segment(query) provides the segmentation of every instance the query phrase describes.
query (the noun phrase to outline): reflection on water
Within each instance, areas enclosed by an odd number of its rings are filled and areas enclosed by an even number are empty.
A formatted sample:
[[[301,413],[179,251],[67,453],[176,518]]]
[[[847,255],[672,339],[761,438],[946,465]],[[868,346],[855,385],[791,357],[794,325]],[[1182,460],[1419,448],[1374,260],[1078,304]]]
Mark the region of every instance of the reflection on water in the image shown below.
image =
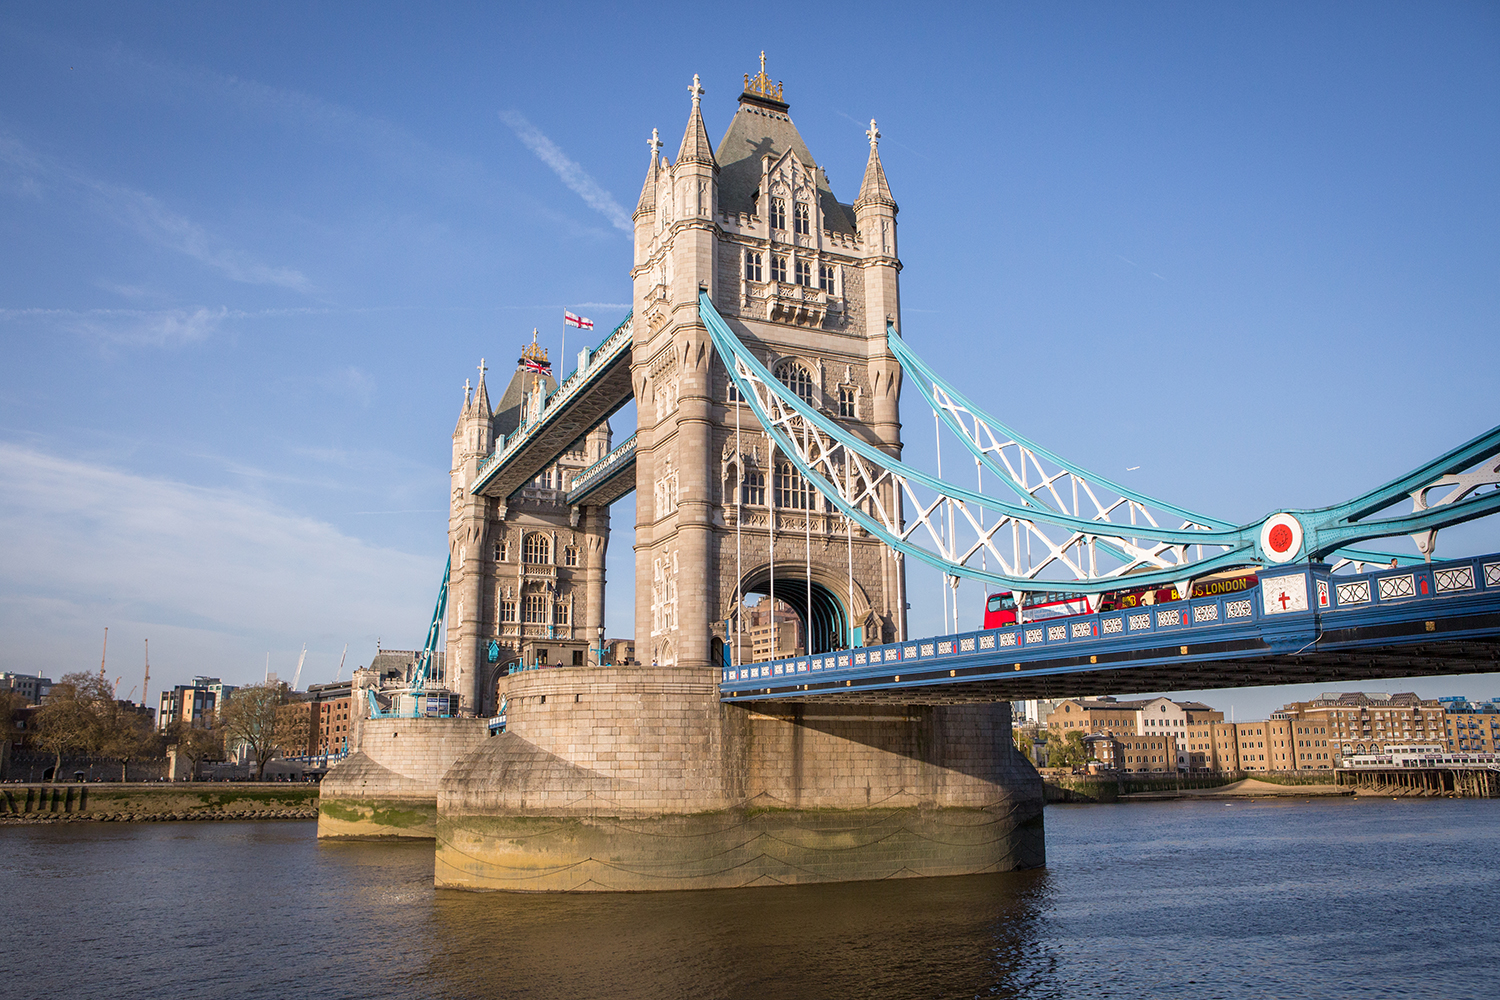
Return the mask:
[[[1049,870],[951,879],[662,894],[576,896],[479,894],[432,890],[432,845],[316,843],[313,823],[173,824],[0,828],[0,883],[7,905],[7,945],[0,954],[0,996],[159,997],[677,998],[1168,997],[1488,996],[1500,950],[1490,914],[1500,883],[1500,801],[1342,801],[1301,803],[1187,802],[1047,809]]]

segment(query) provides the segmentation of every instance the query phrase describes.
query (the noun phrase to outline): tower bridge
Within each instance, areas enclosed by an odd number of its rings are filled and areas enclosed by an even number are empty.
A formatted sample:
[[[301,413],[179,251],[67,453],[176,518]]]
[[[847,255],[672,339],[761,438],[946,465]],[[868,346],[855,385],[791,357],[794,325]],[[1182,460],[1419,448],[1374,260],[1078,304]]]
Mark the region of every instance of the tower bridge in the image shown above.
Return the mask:
[[[881,161],[875,121],[857,197],[842,203],[791,119],[783,87],[766,76],[763,55],[716,147],[708,138],[698,77],[675,160],[668,159],[654,130],[634,221],[632,313],[558,385],[534,342],[492,409],[483,366],[454,431],[446,679],[464,716],[413,743],[396,722],[364,719],[359,751],[325,781],[325,797],[360,818],[326,832],[389,832],[377,817],[399,813],[383,796],[431,794],[439,885],[514,889],[660,889],[951,874],[1043,864],[1040,779],[1010,743],[1012,697],[1494,669],[1500,622],[1500,558],[1429,564],[1438,530],[1500,509],[1500,427],[1351,502],[1234,525],[1125,488],[1080,468],[988,415],[923,361],[902,337],[896,204]],[[635,659],[607,665],[587,653],[603,636],[610,503],[635,491]],[[1014,596],[1061,589],[1090,601],[1087,615],[969,632],[958,629],[957,581],[963,577]],[[1260,574],[1258,595],[1198,600],[1127,614],[1107,611],[1101,598],[1125,587],[1178,587],[1235,567]],[[906,561],[912,558],[943,573],[950,635],[923,638],[907,634]],[[797,655],[755,663],[749,606],[759,596],[800,618]],[[936,417],[936,475],[905,462],[899,401],[909,383]],[[1356,545],[1410,534],[1423,554],[1400,563]],[[616,447],[608,418],[633,399],[637,431]],[[499,735],[480,738],[471,721],[500,712]],[[557,669],[509,671],[547,651]],[[1287,602],[1263,600],[1274,582]]]

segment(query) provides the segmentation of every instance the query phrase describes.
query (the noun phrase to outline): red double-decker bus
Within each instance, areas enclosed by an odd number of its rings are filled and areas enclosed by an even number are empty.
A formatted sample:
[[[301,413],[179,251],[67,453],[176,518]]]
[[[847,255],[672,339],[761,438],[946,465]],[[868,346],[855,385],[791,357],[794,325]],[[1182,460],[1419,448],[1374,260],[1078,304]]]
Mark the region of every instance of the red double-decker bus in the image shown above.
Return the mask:
[[[1182,599],[1175,586],[1122,589],[1099,595],[1097,607],[1090,607],[1088,596],[1061,592],[1029,592],[1024,595],[1022,612],[1026,622],[1089,614],[1096,610],[1104,612],[1173,602]],[[1210,575],[1194,582],[1191,596],[1195,599],[1236,593],[1254,588],[1258,582],[1257,574],[1240,571],[1228,571]],[[1014,597],[1009,591],[989,595],[985,607],[984,628],[1000,627],[1016,623],[1018,619]]]

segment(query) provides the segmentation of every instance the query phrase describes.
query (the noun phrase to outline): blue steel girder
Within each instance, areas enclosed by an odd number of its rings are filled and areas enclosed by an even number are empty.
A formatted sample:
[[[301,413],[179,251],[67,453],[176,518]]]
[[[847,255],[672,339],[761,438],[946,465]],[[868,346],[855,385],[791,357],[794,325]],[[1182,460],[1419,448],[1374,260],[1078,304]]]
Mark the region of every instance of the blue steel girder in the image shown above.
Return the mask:
[[[1011,625],[972,632],[724,668],[720,683],[722,701],[829,700],[918,704],[1213,688],[1500,671],[1500,554],[1337,577],[1323,564],[1291,566],[1270,571],[1251,589],[1190,600]]]
[[[521,425],[496,446],[495,451],[482,462],[468,492],[496,497],[504,501],[548,467],[577,439],[603,422],[634,398],[630,369],[632,357],[632,316],[628,316],[542,404],[539,413],[524,413]]]
[[[1131,587],[1176,584],[1183,593],[1189,580],[1230,568],[1275,566],[1323,555],[1360,540],[1430,530],[1500,510],[1500,475],[1487,470],[1471,472],[1461,500],[1378,522],[1354,522],[1353,515],[1395,502],[1397,485],[1415,483],[1419,490],[1448,484],[1444,479],[1500,452],[1500,427],[1350,504],[1312,510],[1286,510],[1245,526],[1200,518],[1188,511],[1123,490],[1047,454],[1073,481],[1075,514],[1039,502],[1034,492],[1016,497],[1017,478],[1001,475],[1014,499],[983,495],[908,466],[849,432],[781,384],[733,332],[703,293],[698,310],[736,387],[779,449],[829,502],[891,548],[953,575],[982,580],[994,586],[1023,591],[1062,588],[1087,595],[1118,589],[1127,573]],[[1076,491],[1104,484],[1123,497],[1105,502],[1093,497],[1094,513],[1083,516]],[[1151,506],[1185,520],[1181,527],[1161,526],[1148,514]],[[1041,561],[1021,567],[1022,537],[1029,555],[1033,540],[1042,548]],[[1004,554],[994,540],[1001,528],[1010,528],[1011,551]],[[1109,516],[1123,507],[1137,523],[1117,524]],[[1045,569],[1072,576],[1065,581],[1042,575]],[[909,502],[916,516],[909,525],[902,511]],[[912,541],[919,528],[925,530],[925,545]],[[1100,566],[1100,554],[1115,564]]]

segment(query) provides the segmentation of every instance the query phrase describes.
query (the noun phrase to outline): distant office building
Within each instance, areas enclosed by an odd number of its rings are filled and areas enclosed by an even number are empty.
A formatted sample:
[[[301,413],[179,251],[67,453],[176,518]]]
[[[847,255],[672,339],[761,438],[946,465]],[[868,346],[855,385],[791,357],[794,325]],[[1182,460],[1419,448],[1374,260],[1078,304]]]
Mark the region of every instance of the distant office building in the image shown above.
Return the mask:
[[[779,600],[774,602],[776,606],[773,613],[771,600],[765,598],[755,607],[748,610],[748,623],[743,642],[750,648],[740,650],[750,654],[744,662],[761,662],[788,657],[803,655],[805,648],[802,632],[802,621],[798,614]],[[732,644],[736,637],[731,637]]]
[[[313,756],[342,753],[350,749],[351,681],[309,685],[305,696],[309,715],[308,743],[304,753]],[[297,753],[289,748],[285,755],[293,757]]]
[[[9,689],[18,693],[31,705],[38,705],[45,696],[49,693],[53,683],[51,679],[39,676],[8,672],[0,672],[0,689]]]
[[[194,678],[191,685],[177,685],[172,690],[160,692],[156,722],[158,730],[165,731],[176,722],[181,721],[194,726],[207,727],[212,725],[216,714],[237,688],[233,685],[226,685],[217,677],[198,676]]]
[[[1444,731],[1442,740],[1450,752],[1478,752],[1497,753],[1496,747],[1500,745],[1500,705],[1494,702],[1482,703],[1473,703],[1460,698],[1440,698],[1437,702],[1442,705],[1444,713]]]

